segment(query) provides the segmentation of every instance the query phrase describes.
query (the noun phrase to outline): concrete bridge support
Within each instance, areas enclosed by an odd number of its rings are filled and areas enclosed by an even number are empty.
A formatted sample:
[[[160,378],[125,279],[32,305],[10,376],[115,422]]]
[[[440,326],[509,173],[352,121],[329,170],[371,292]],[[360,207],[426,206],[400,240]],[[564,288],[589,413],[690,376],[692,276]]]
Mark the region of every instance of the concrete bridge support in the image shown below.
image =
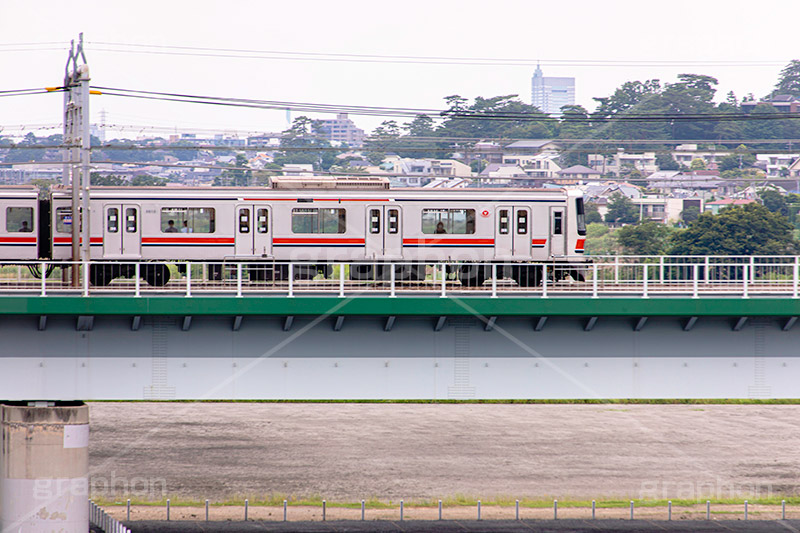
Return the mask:
[[[88,406],[78,402],[66,403],[44,402],[21,402],[0,406],[0,416],[2,428],[2,470],[0,478],[0,533],[86,533],[88,529],[88,456],[89,421]]]

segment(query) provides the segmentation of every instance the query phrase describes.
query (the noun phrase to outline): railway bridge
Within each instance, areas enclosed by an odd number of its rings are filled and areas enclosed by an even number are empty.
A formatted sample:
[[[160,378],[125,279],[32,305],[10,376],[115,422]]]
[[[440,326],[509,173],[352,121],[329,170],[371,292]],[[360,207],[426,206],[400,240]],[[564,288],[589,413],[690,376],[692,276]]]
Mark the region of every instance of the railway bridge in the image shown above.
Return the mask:
[[[88,280],[89,265],[74,264],[81,274],[79,286],[71,284],[64,263],[35,262],[3,266],[0,270],[0,389],[3,400],[339,399],[436,399],[750,398],[797,398],[800,373],[800,327],[793,327],[800,313],[798,257],[596,257],[580,276],[560,275],[557,265],[545,265],[541,284],[522,288],[503,275],[516,265],[491,265],[493,277],[478,287],[459,283],[456,264],[428,264],[424,280],[406,281],[395,275],[402,267],[384,269],[380,279],[350,279],[351,265],[335,263],[314,277],[251,281],[248,263],[169,265],[174,272],[168,285],[153,288],[136,276],[96,288]],[[309,265],[292,264],[289,271],[308,272]]]

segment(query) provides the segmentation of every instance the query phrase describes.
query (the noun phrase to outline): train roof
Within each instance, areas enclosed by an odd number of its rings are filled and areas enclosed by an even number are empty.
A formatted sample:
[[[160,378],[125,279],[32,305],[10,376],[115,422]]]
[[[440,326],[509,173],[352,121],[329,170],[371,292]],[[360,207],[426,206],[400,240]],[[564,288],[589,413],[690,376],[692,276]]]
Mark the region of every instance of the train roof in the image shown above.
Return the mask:
[[[170,199],[199,199],[210,198],[224,200],[259,201],[319,198],[333,199],[394,200],[409,200],[421,198],[434,199],[485,198],[489,200],[517,199],[522,200],[527,196],[535,195],[537,199],[550,198],[557,200],[570,196],[583,195],[580,191],[571,191],[560,188],[533,189],[487,188],[434,190],[422,188],[405,188],[381,190],[338,189],[334,190],[318,189],[275,189],[259,187],[161,187],[97,186],[91,188],[91,197],[127,198]],[[71,189],[59,186],[52,189],[53,195],[60,198],[71,196]]]
[[[8,199],[13,198],[38,198],[39,190],[36,186],[22,185],[0,185],[0,197]]]

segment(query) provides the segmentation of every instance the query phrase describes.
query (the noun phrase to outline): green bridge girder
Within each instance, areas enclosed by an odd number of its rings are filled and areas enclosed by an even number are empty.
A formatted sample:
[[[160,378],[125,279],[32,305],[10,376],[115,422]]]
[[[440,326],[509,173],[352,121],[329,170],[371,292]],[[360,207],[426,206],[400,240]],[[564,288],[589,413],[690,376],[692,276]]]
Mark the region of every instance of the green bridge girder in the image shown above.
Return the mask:
[[[136,298],[115,296],[9,296],[0,298],[0,315],[91,315],[96,316],[135,315],[176,316],[316,316],[320,315],[355,316],[461,316],[472,315],[495,316],[748,316],[800,316],[800,299],[759,297],[743,298],[738,297],[700,298],[696,299],[680,297],[634,298],[610,297],[601,298],[479,297],[414,297],[356,296],[343,298],[311,296],[281,297],[271,296],[221,297],[145,296]]]

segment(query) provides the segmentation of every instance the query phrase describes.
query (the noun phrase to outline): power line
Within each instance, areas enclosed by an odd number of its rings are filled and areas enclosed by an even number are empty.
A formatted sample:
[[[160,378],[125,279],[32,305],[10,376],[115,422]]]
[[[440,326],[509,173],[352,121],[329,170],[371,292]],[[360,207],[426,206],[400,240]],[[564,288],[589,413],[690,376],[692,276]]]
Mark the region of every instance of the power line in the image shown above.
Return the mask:
[[[206,57],[291,60],[365,62],[394,63],[472,65],[523,66],[529,67],[539,64],[547,66],[643,66],[677,67],[718,66],[727,67],[758,66],[783,66],[789,61],[771,60],[650,60],[566,59],[463,57],[404,55],[288,51],[284,50],[267,50],[161,45],[96,41],[91,41],[91,45],[110,46],[117,48],[96,48],[92,51],[134,53],[144,53],[168,55],[188,55]]]
[[[663,113],[641,113],[623,112],[608,116],[600,116],[594,113],[583,115],[566,114],[556,117],[537,112],[479,112],[464,110],[440,110],[304,103],[263,100],[138,90],[97,86],[92,88],[106,95],[141,99],[223,106],[278,110],[291,109],[297,111],[328,114],[346,113],[357,115],[404,117],[410,118],[425,115],[432,119],[513,121],[551,123],[559,124],[576,123],[601,124],[611,122],[716,122],[778,120],[800,119],[800,113],[777,112],[773,113],[705,113],[701,114]]]

